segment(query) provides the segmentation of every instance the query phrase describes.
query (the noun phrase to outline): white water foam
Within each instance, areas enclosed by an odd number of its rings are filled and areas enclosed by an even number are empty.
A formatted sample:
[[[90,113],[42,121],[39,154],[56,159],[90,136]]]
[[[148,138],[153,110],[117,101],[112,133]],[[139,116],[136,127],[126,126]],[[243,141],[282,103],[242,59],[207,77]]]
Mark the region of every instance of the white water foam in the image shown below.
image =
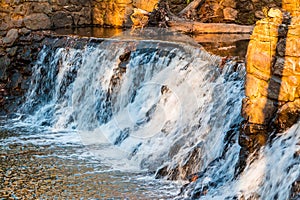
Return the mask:
[[[46,46],[40,53],[39,59],[35,67],[30,91],[27,95],[27,100],[21,111],[32,115],[27,120],[38,125],[48,125],[55,131],[70,130],[80,136],[81,141],[94,156],[120,170],[146,171],[155,172],[158,168],[166,167],[168,178],[183,179],[194,173],[203,172],[201,179],[195,183],[195,191],[206,185],[215,184],[202,199],[224,199],[235,196],[249,197],[255,193],[263,199],[288,199],[290,185],[299,175],[299,162],[293,156],[298,147],[298,131],[296,126],[274,141],[271,146],[263,149],[259,159],[249,164],[243,173],[235,180],[234,173],[240,147],[237,143],[238,137],[238,126],[242,119],[240,115],[241,104],[243,96],[243,80],[245,73],[243,65],[228,61],[223,68],[219,68],[220,58],[209,54],[197,47],[189,44],[180,44],[152,41],[138,41],[107,40],[97,44],[90,43],[82,50],[67,48],[52,49]],[[120,56],[131,51],[126,70],[119,74]],[[60,138],[67,141],[71,138]]]

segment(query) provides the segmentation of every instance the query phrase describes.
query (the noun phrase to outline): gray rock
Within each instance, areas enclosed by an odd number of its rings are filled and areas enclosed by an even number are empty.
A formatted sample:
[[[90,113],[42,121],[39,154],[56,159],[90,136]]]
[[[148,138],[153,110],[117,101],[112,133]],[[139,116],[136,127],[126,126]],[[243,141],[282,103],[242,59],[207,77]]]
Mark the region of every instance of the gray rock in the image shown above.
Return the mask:
[[[38,13],[37,14],[33,14],[29,15],[24,18],[24,23],[27,29],[34,30],[50,29],[51,27],[51,23],[49,18],[46,14]]]
[[[56,13],[52,16],[51,21],[52,23],[54,28],[71,27],[73,23],[73,18],[66,13],[61,11]]]
[[[84,5],[88,6],[89,2],[89,0],[70,0],[71,5],[72,4],[79,5]]]
[[[0,79],[1,81],[5,81],[7,78],[7,68],[8,68],[10,64],[10,60],[7,56],[3,56],[1,57],[0,58]]]
[[[0,31],[5,31],[9,29],[9,24],[3,21],[0,21]]]
[[[3,43],[7,45],[12,45],[18,37],[18,30],[16,29],[12,29],[8,31],[6,35],[7,36],[3,38]]]
[[[26,35],[30,33],[31,31],[26,28],[23,28],[19,30],[19,33],[22,35]]]
[[[82,6],[70,5],[66,5],[68,6],[64,6],[64,9],[70,12],[79,12],[82,8]]]
[[[57,0],[57,4],[61,6],[65,6],[66,5],[69,3],[68,0]]]

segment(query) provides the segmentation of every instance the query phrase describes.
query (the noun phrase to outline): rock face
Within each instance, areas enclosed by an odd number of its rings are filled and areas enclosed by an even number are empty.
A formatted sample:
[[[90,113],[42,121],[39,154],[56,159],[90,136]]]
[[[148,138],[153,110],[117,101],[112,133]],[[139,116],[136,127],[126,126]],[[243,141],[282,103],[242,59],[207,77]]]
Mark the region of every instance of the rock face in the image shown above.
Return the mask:
[[[35,60],[37,55],[39,51],[42,46],[39,42],[45,37],[41,34],[34,35],[30,34],[25,34],[21,31],[15,29],[11,29],[7,34],[3,41],[9,41],[9,42],[0,47],[0,108],[0,115],[6,115],[11,112],[15,110],[22,101],[22,96],[26,91],[30,83],[31,69],[33,66],[33,60]]]
[[[48,29],[52,28],[51,27],[51,24],[50,19],[46,14],[42,13],[35,13],[30,15],[29,15],[24,18],[24,21],[25,27],[31,30]]]
[[[197,15],[201,22],[231,22],[240,24],[249,25],[255,24],[256,21],[265,17],[263,11],[264,7],[273,8],[281,8],[281,1],[271,0],[266,1],[266,0],[259,1],[257,0],[248,0],[250,1],[242,0],[208,0],[203,4],[197,13]]]
[[[92,25],[92,9],[91,2],[88,0],[83,1],[69,0],[61,0],[53,1],[55,0],[47,1],[37,1],[0,1],[0,34],[3,35],[10,29],[15,28],[21,28],[25,27],[30,30],[40,30],[54,28],[68,27],[73,26]]]
[[[0,36],[5,36],[8,30],[15,28],[21,28],[25,27],[30,30],[38,30],[54,28],[73,27],[88,26],[92,25],[107,26],[122,27],[126,26],[130,27],[132,23],[130,16],[133,12],[133,8],[141,9],[149,12],[153,11],[159,2],[159,0],[81,0],[40,0],[36,1],[0,1]],[[263,7],[281,7],[280,1],[273,0],[263,1],[251,0],[253,1],[237,0],[210,0],[199,6],[195,13],[190,13],[188,17],[200,20],[200,22],[230,22],[247,25],[253,24],[258,20],[264,17]],[[168,0],[165,1],[172,12],[177,14],[187,6],[187,0]],[[296,16],[298,12],[297,7],[290,3],[291,0],[284,0],[285,9],[290,10]]]
[[[131,26],[132,22],[130,19],[130,15],[134,12],[134,8],[139,9],[145,10],[145,11],[149,12],[153,11],[156,5],[158,4],[159,0],[147,0],[149,1],[141,0],[96,0],[92,2],[93,10],[93,23],[96,25],[101,25],[121,27],[124,26]]]
[[[40,30],[56,28],[72,27],[89,26],[93,25],[121,27],[126,26],[131,26],[130,16],[133,12],[134,7],[135,8],[143,9],[151,13],[160,0],[80,0],[52,0],[50,1],[41,0],[37,1],[0,1],[0,36],[5,36],[8,30],[15,28],[19,29],[25,27],[30,30]]]
[[[242,147],[241,154],[242,158],[255,151],[267,142],[268,139],[272,139],[271,132],[282,132],[297,122],[300,116],[300,32],[299,1],[286,0],[282,2],[284,11],[277,9],[270,9],[267,14],[267,18],[261,20],[256,23],[248,48],[247,55],[247,73],[245,87],[245,93],[246,97],[243,101],[242,115],[245,119],[239,141]]]
[[[50,47],[51,45],[55,47],[67,45],[74,48],[83,49],[88,41],[88,39],[82,38],[80,40],[76,40],[76,42],[68,40],[68,37],[53,37],[53,33],[37,31],[29,33],[25,31],[26,33],[21,31],[17,32],[19,36],[13,44],[0,46],[0,116],[7,116],[10,114],[14,113],[19,106],[23,101],[25,97],[24,96],[31,82],[32,68],[35,64],[38,54],[44,45]],[[15,28],[9,31],[8,38],[10,35],[10,31],[13,36],[15,33]]]

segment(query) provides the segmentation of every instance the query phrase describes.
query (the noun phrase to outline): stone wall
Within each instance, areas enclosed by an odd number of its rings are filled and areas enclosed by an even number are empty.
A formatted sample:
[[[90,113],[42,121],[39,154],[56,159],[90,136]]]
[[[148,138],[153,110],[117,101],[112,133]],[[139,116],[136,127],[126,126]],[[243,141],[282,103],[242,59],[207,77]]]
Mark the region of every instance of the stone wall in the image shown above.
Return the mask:
[[[270,8],[281,7],[281,0],[246,0],[248,1],[242,0],[206,0],[204,4],[198,12],[197,15],[201,22],[232,22],[240,24],[250,25],[255,24],[256,21],[265,17],[264,12],[263,13],[264,8]]]
[[[89,40],[88,38],[72,38],[65,36],[58,36],[49,31],[34,31],[36,32],[24,33],[18,33],[18,37],[13,44],[3,46],[0,49],[0,116],[7,116],[16,112],[16,111],[23,102],[25,97],[24,95],[27,91],[31,83],[32,70],[38,57],[38,54],[43,47],[46,46],[54,51],[57,48],[64,46],[79,49],[83,49]],[[19,32],[15,29],[12,29],[13,32]]]
[[[299,0],[285,0],[283,3],[284,12],[278,9],[270,9],[268,12],[268,17],[257,22],[250,40],[247,53],[247,73],[245,85],[245,93],[246,97],[243,101],[242,115],[245,119],[239,141],[242,147],[241,156],[245,156],[257,150],[273,137],[273,133],[281,132],[290,127],[299,120],[300,113],[300,31]]]
[[[0,36],[5,35],[7,30],[14,28],[26,28],[30,30],[35,30],[56,28],[76,26],[83,26],[92,24],[92,17],[91,4],[90,0],[34,0],[36,1],[28,0],[16,0],[12,1],[6,0],[0,0]]]
[[[133,8],[138,8],[151,12],[160,0],[72,0],[0,0],[0,36],[4,36],[9,29],[16,28],[26,28],[30,30],[50,29],[55,28],[89,26],[93,25],[106,26],[114,26],[118,27],[131,26],[131,21],[129,16],[133,13]],[[199,7],[197,13],[190,13],[188,18],[199,20],[202,22],[232,22],[242,24],[253,24],[259,19],[264,18],[263,7],[281,7],[280,0],[264,0],[260,1],[254,0],[250,1],[240,0],[206,0],[204,4]],[[167,0],[169,7],[174,14],[178,14],[187,4],[187,0]]]
[[[18,29],[11,29],[9,34],[18,36],[18,38],[12,37],[10,43],[0,46],[0,109],[0,116],[8,114],[12,112],[22,103],[22,99],[23,95],[27,90],[29,86],[31,77],[31,73],[34,61],[36,60],[38,53],[42,46],[40,42],[44,39],[43,34],[36,33],[34,34],[26,34],[18,33]],[[12,45],[16,42],[16,45]]]
[[[148,1],[142,0],[94,0],[92,1],[93,21],[93,25],[110,26],[121,27],[125,26],[130,27],[132,23],[130,19],[130,16],[133,12],[133,8],[139,8],[145,10],[149,12],[153,11],[153,10],[159,1],[160,0],[146,0]]]
[[[96,25],[103,26],[113,26],[117,27],[130,26],[131,24],[129,17],[132,13],[134,8],[140,8],[147,11],[152,11],[158,2],[158,0],[78,0],[16,0],[12,1],[6,0],[0,0],[0,36],[5,36],[8,30],[15,28],[19,29],[26,28],[29,30],[41,30],[68,27],[76,27]]]

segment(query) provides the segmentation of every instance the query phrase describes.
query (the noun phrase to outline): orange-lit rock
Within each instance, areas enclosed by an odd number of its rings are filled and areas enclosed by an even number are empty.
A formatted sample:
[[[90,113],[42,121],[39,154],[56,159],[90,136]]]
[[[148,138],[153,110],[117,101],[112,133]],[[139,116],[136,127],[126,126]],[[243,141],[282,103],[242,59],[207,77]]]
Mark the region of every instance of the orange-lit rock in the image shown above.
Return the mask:
[[[299,52],[300,46],[300,41],[299,36],[297,37],[288,37],[286,40],[286,54],[284,55],[288,56],[295,57],[300,57],[300,50]]]
[[[290,127],[299,120],[298,119],[297,113],[299,113],[300,107],[300,99],[296,99],[296,100],[292,102],[288,102],[281,106],[278,112],[278,115],[275,121],[276,125],[278,126],[280,130],[285,130]]]
[[[129,23],[130,20],[129,17],[132,13],[133,9],[132,5],[132,1],[128,0],[109,0],[99,1],[97,0],[93,2],[93,11],[92,9],[93,17],[93,24],[98,25],[103,25],[119,27],[124,26],[124,25]]]
[[[300,117],[300,60],[300,17],[293,17],[289,18],[289,14],[276,9],[270,9],[268,12],[268,18],[258,21],[251,37],[247,53],[247,75],[245,85],[245,93],[246,97],[243,102],[242,114],[247,121],[262,127],[267,131],[271,128],[277,127],[279,131],[283,127],[289,128],[291,123],[287,122],[289,114],[292,119]],[[295,15],[295,10],[299,10],[299,1],[285,0],[282,7]],[[289,110],[292,113],[288,114]],[[288,125],[280,123],[287,123]],[[250,134],[248,130],[247,134]]]
[[[269,48],[270,50],[270,43],[254,41],[251,41],[248,47],[247,56],[247,70],[249,70],[249,73],[254,73],[254,71],[258,70],[262,72],[267,76],[270,76],[272,60],[275,53],[274,49],[271,51],[266,50]],[[270,77],[266,77],[265,80],[266,80]]]
[[[147,11],[140,9],[136,9],[135,7],[134,12],[130,17],[133,23],[132,29],[133,28],[142,28],[147,25],[149,17],[149,13]]]
[[[267,96],[265,95],[267,92],[268,86],[268,82],[263,80],[259,78],[258,79],[256,75],[250,74],[248,73],[246,77],[245,88],[245,95],[251,99],[256,98],[263,96]]]
[[[133,3],[134,7],[144,10],[148,12],[152,12],[155,8],[159,1],[160,0],[133,0]]]
[[[264,125],[269,123],[269,122],[274,116],[275,111],[276,113],[276,107],[274,104],[274,102],[266,97],[259,97],[252,99],[246,98],[243,100],[242,115],[249,123]]]
[[[291,13],[292,16],[299,16],[300,10],[300,1],[298,0],[282,0],[282,8],[287,11]]]

